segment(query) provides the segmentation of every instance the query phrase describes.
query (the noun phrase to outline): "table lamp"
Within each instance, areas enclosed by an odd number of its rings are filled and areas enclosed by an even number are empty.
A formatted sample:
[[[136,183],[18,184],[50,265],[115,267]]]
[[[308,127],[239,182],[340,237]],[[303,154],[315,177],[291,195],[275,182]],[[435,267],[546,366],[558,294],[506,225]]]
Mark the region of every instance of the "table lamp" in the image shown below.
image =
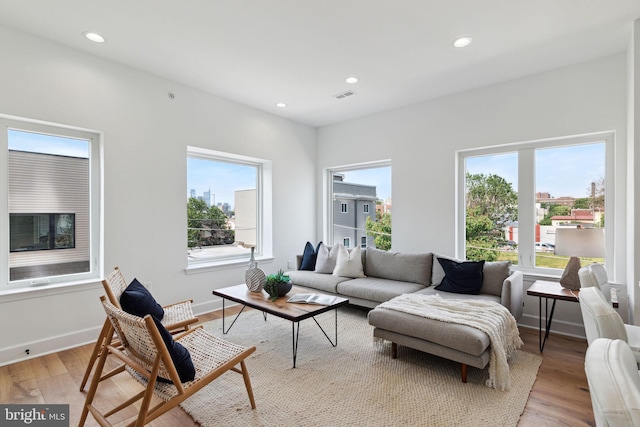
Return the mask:
[[[566,228],[562,227],[556,229],[555,244],[554,254],[564,256],[570,256],[569,261],[561,276],[560,283],[564,288],[575,290],[580,289],[580,282],[578,274],[578,270],[581,268],[580,257],[600,258],[604,258],[605,254],[604,235],[604,229],[600,228]]]

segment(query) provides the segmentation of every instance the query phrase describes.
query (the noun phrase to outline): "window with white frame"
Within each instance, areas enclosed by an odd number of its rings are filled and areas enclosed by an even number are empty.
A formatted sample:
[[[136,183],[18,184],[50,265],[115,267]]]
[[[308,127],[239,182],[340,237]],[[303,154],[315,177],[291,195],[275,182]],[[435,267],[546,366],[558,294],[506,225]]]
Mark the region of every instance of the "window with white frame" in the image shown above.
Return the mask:
[[[364,236],[362,237],[361,238],[361,248],[366,248],[367,246],[367,238],[368,237]]]
[[[551,274],[565,268],[570,256],[555,255],[555,235],[558,228],[612,228],[613,215],[604,216],[613,204],[613,191],[612,168],[607,166],[613,163],[613,133],[595,134],[508,145],[483,149],[459,151],[459,182],[458,195],[459,217],[459,247],[463,248],[466,259],[508,260],[521,269]],[[584,262],[605,262],[604,258],[583,258]]]
[[[326,196],[324,223],[324,241],[331,244],[343,241],[347,238],[356,245],[369,241],[369,245],[388,251],[391,247],[391,163],[388,159],[382,161],[343,166],[325,169]]]
[[[187,244],[188,266],[235,262],[247,260],[253,247],[257,257],[271,256],[271,161],[194,147],[188,147],[187,156]]]
[[[23,288],[35,286],[75,283],[99,278],[102,260],[100,236],[101,224],[101,186],[100,149],[101,137],[99,133],[57,125],[0,116],[0,140],[3,148],[0,161],[5,165],[0,191],[4,193],[2,200],[7,239],[2,239],[2,283],[8,288]]]
[[[343,240],[343,244],[345,248],[350,248],[350,238],[344,238]]]

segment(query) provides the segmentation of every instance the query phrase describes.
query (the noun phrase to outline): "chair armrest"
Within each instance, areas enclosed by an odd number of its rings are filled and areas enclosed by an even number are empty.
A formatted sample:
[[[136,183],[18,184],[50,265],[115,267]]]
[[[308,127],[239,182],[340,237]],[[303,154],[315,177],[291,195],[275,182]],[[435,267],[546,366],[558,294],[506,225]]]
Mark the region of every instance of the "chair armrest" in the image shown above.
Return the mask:
[[[504,280],[502,288],[501,299],[501,304],[508,308],[516,320],[519,320],[523,312],[523,273],[515,270],[511,275]]]
[[[184,301],[164,306],[163,307],[165,315],[161,322],[169,331],[173,333],[188,329],[190,324],[191,325],[198,322],[198,318],[194,315],[192,304],[193,300],[186,300]]]
[[[191,305],[193,302],[192,298],[188,300],[186,300],[170,304],[162,306],[163,309],[170,309],[170,308],[175,306],[179,306],[183,304],[187,304]]]

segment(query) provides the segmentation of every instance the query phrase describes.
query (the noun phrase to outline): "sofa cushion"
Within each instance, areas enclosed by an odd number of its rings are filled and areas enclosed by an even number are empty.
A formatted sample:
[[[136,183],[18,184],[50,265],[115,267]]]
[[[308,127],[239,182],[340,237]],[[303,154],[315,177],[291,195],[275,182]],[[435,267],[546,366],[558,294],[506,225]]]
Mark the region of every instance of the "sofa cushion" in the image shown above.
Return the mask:
[[[314,271],[316,263],[317,255],[318,250],[322,242],[318,243],[315,249],[311,243],[307,242],[304,249],[300,266],[300,270]]]
[[[481,355],[490,345],[489,335],[480,330],[466,325],[444,322],[394,310],[382,308],[375,308],[368,313],[369,324],[375,327],[431,342],[475,356]],[[425,289],[433,290],[433,286]]]
[[[479,294],[482,286],[483,276],[483,269],[485,261],[470,261],[458,262],[442,258],[437,259],[445,272],[445,276],[440,284],[436,288],[437,290],[454,293],[471,294],[475,295]]]
[[[407,293],[411,293],[426,288],[422,285],[409,282],[397,281],[386,279],[370,277],[360,278],[347,280],[338,284],[337,289],[338,294],[347,298],[352,297],[370,301],[383,302],[400,295]]]
[[[335,268],[338,252],[338,245],[333,246],[331,248],[321,242],[318,248],[315,267],[315,272],[322,274],[332,274]]]
[[[431,280],[431,285],[436,286],[440,284],[445,277],[445,273],[442,267],[438,261],[439,258],[447,259],[452,260],[459,262],[463,261],[463,260],[435,253],[433,253],[432,269]]]
[[[350,253],[342,244],[338,244],[336,265],[332,275],[353,278],[365,277],[363,269],[361,251],[360,247],[355,247]]]
[[[330,274],[319,274],[309,271],[296,270],[296,271],[285,272],[290,278],[293,284],[314,289],[321,291],[333,293],[337,293],[337,285],[340,283],[351,279],[344,277],[334,276]]]
[[[386,279],[395,280],[415,283],[427,286],[431,283],[431,279],[432,261],[433,257],[431,253],[415,254],[410,254],[384,251],[371,247],[366,250],[366,266],[365,273],[368,278],[372,276]]]
[[[509,277],[511,268],[511,261],[496,261],[494,262],[485,262],[483,269],[483,278],[482,287],[479,293],[501,296],[502,294],[503,281]]]

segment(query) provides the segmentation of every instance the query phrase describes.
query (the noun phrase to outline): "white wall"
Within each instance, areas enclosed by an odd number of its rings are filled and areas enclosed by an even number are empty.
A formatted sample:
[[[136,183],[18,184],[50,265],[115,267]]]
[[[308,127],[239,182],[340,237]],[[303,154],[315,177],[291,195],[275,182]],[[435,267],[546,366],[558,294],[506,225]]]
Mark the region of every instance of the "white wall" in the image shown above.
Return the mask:
[[[154,296],[162,303],[194,298],[197,311],[210,310],[218,306],[211,293],[212,289],[244,282],[244,266],[186,275],[186,146],[191,145],[273,160],[273,220],[274,261],[260,264],[267,273],[274,272],[301,251],[306,241],[315,239],[315,180],[316,130],[263,112],[0,26],[0,113],[86,128],[104,132],[105,270],[119,265],[127,278],[151,283]],[[47,291],[32,292],[28,299],[0,294],[0,323],[3,327],[0,343],[0,364],[23,357],[25,348],[30,348],[32,355],[96,338],[105,316],[98,299],[103,289],[97,283],[60,293]],[[175,100],[169,99],[168,92],[175,93]]]
[[[455,187],[456,150],[489,146],[610,130],[616,131],[615,167],[616,203],[614,211],[616,228],[615,262],[607,267],[615,277],[625,281],[626,212],[626,110],[626,55],[621,54],[487,87],[318,129],[318,216],[322,211],[322,168],[382,159],[392,159],[393,235],[393,250],[412,252],[431,251],[455,255]],[[559,301],[553,326],[568,333],[582,334],[579,304]],[[520,322],[537,326],[538,298],[525,297],[525,315]]]

